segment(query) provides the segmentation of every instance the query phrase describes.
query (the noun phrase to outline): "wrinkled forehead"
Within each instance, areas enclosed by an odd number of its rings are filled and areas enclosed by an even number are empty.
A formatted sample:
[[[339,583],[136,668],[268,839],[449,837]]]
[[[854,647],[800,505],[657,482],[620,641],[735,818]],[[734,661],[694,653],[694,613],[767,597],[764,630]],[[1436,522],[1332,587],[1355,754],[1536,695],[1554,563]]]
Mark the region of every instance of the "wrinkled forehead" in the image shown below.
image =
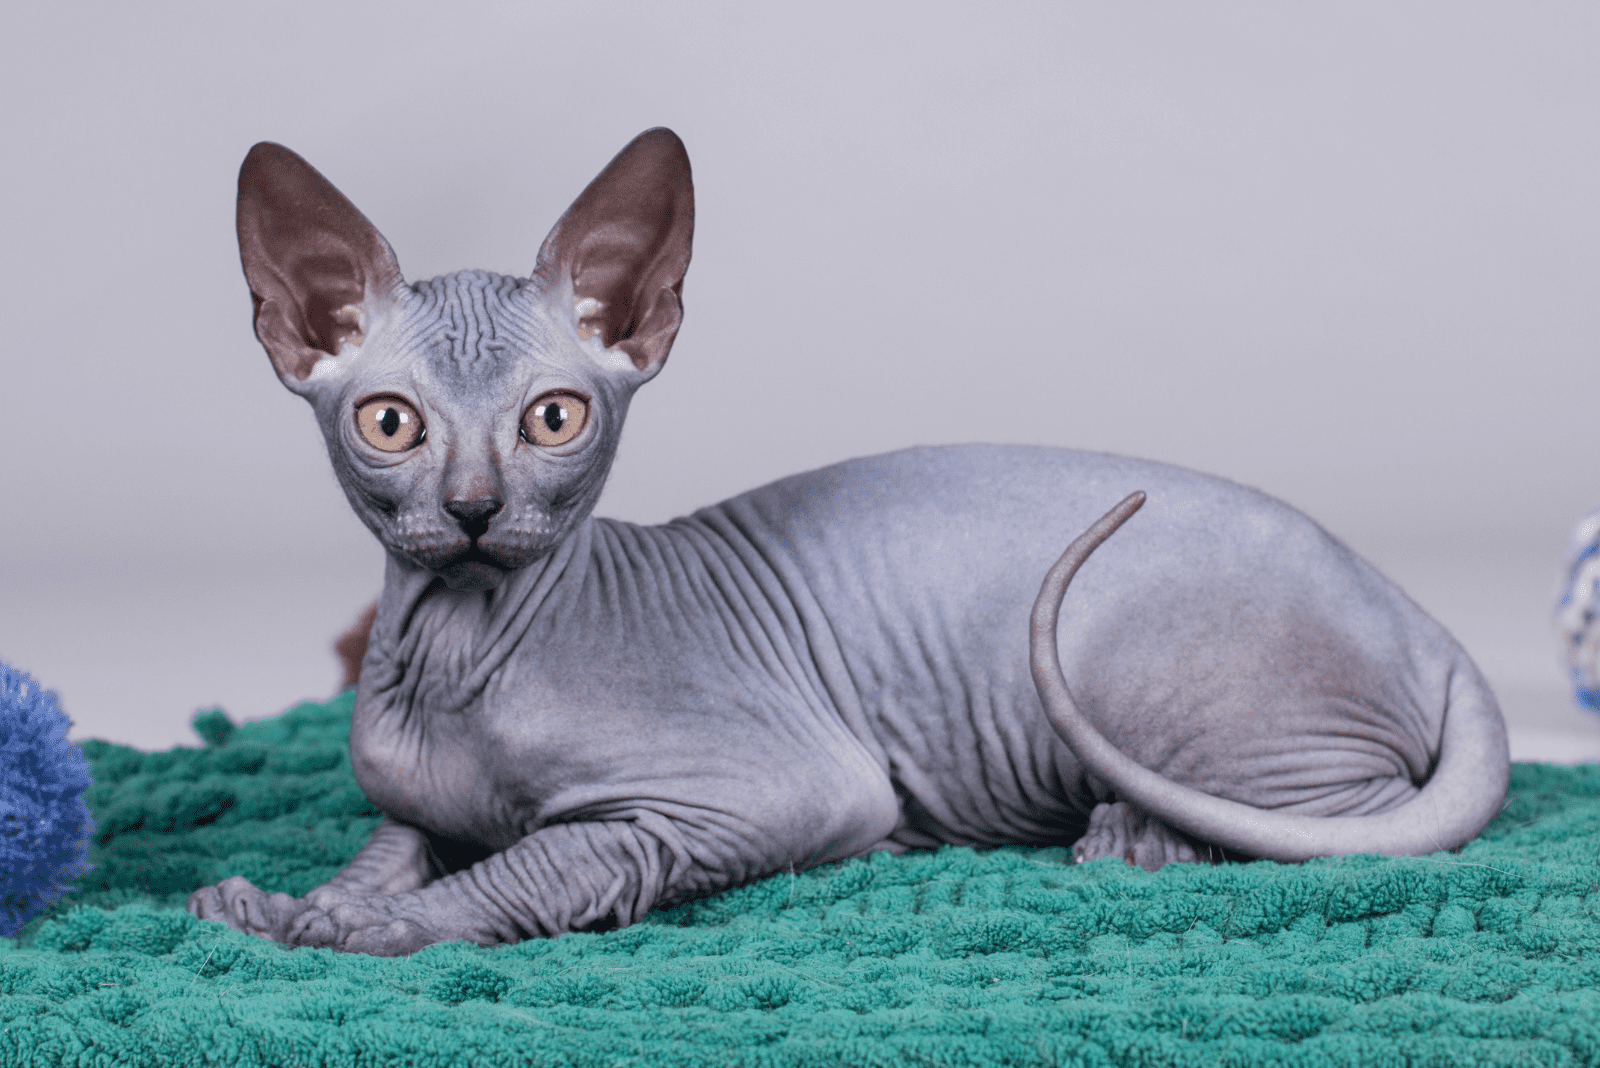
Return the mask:
[[[507,378],[531,357],[552,356],[551,327],[533,293],[531,280],[483,271],[462,271],[411,284],[410,297],[399,311],[395,340],[415,358],[420,357],[431,379],[443,386],[482,385]]]

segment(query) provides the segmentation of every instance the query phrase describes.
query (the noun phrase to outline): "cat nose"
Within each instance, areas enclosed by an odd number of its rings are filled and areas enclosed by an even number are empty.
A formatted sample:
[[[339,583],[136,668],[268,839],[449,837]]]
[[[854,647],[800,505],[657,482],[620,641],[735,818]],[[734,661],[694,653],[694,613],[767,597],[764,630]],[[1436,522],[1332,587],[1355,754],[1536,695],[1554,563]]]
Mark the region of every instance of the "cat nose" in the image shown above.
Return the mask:
[[[445,502],[443,506],[446,511],[457,520],[464,533],[470,538],[476,539],[486,532],[489,520],[503,508],[501,500],[493,498],[482,498],[470,500],[453,500]]]

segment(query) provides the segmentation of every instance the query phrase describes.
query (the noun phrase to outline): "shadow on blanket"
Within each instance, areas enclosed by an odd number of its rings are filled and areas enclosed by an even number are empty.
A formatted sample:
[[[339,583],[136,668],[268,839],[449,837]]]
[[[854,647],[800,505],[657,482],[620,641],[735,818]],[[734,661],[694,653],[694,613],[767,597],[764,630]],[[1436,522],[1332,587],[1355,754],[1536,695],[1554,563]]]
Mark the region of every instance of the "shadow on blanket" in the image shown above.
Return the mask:
[[[196,722],[212,745],[151,753],[90,741],[96,870],[12,943],[0,942],[0,1064],[170,1064],[893,1065],[1593,1063],[1600,1054],[1600,767],[1515,766],[1508,804],[1486,832],[1455,856],[1169,867],[1152,876],[1109,860],[1073,868],[1064,849],[885,853],[768,880],[660,914],[630,928],[487,949],[448,943],[396,961],[277,947],[189,917],[180,907],[189,889],[240,872],[264,887],[299,894],[327,878],[362,843],[377,817],[351,779],[345,750],[350,695],[236,729],[215,713]]]

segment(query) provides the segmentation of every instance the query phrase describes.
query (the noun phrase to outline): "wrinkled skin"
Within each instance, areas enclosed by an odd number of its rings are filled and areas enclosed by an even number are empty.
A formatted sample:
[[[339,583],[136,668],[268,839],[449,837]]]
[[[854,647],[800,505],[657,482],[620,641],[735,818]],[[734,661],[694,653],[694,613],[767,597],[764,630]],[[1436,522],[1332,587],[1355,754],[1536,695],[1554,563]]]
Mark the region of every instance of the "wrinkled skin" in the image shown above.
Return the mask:
[[[1447,633],[1356,556],[1287,505],[1220,479],[1142,461],[1064,450],[985,446],[921,449],[858,460],[784,480],[658,527],[591,518],[633,391],[659,371],[677,329],[693,214],[687,160],[672,134],[653,130],[626,147],[557,224],[527,280],[468,271],[408,286],[383,238],[334,188],[285,148],[258,145],[241,171],[240,236],[261,338],[283,383],[313,404],[346,495],[389,553],[386,577],[361,670],[350,744],[355,777],[387,818],[348,869],[302,898],[264,893],[239,876],[193,893],[190,911],[281,943],[394,955],[453,938],[486,944],[635,921],[648,910],[760,877],[879,849],[1078,841],[1078,859],[1115,854],[1144,865],[1219,858],[1225,849],[1287,858],[1361,848],[1363,828],[1403,822],[1415,839],[1372,839],[1398,851],[1458,846],[1492,816],[1505,783],[1504,729],[1476,669]],[[1150,793],[1095,752],[1092,737],[1043,704],[1029,666],[1029,607],[1061,547],[1134,489],[1150,501],[1081,566],[1052,642],[1088,730],[1181,794]],[[395,452],[366,436],[404,405],[426,432]],[[552,395],[583,417],[572,437],[549,444]],[[1207,822],[1187,813],[1200,796],[1238,804]]]

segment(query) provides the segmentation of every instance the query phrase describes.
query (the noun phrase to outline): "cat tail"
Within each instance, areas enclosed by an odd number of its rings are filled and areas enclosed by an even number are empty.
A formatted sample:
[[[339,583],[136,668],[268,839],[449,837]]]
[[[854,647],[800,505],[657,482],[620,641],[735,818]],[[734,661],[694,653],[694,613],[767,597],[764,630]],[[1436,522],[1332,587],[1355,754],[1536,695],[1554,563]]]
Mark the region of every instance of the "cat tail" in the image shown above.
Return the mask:
[[[1263,808],[1202,793],[1145,768],[1117,749],[1077,708],[1061,668],[1057,642],[1057,620],[1069,581],[1090,554],[1144,504],[1143,492],[1131,494],[1076,539],[1046,576],[1031,615],[1030,660],[1034,680],[1049,720],[1089,774],[1107,784],[1119,799],[1197,840],[1248,856],[1284,862],[1365,852],[1392,855],[1416,855],[1456,849],[1477,834],[1499,810],[1508,781],[1509,759],[1503,723],[1494,697],[1476,668],[1463,656],[1450,677],[1439,756],[1429,781],[1405,803],[1385,813],[1352,817],[1311,816]]]

